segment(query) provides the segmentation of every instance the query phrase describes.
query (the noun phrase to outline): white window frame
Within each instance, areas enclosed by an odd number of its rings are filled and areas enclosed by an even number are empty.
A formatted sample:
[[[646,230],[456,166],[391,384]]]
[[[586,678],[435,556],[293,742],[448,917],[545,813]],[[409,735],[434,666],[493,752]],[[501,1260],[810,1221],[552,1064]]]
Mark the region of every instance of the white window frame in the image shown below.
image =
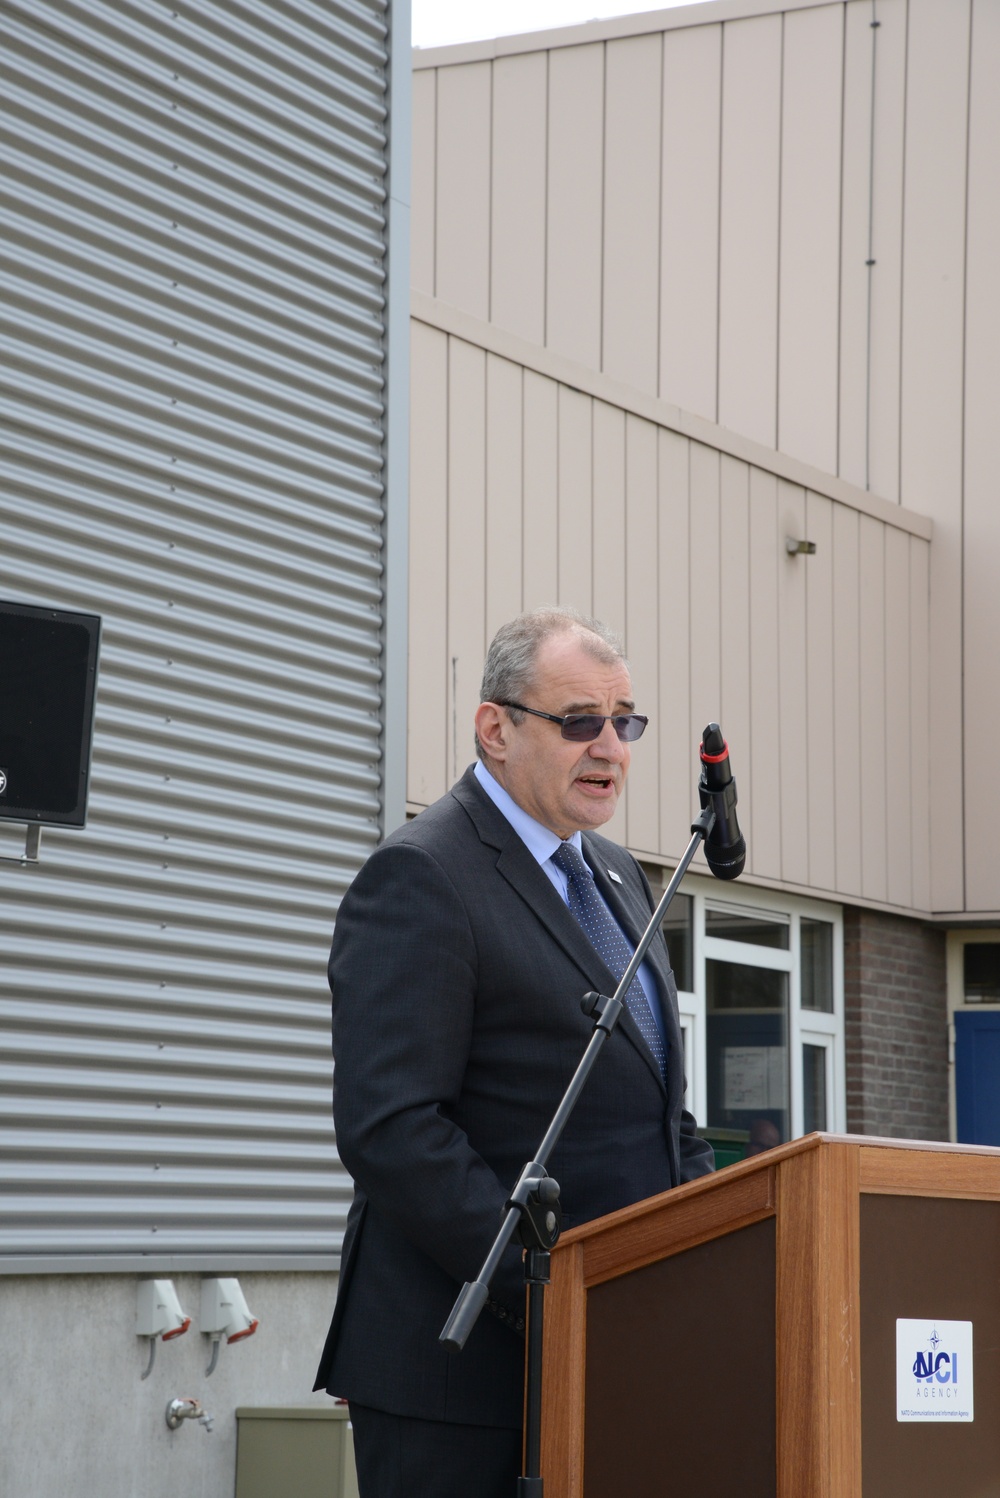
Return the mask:
[[[842,909],[836,905],[746,885],[722,885],[717,880],[690,875],[683,880],[679,892],[693,899],[692,964],[694,991],[678,991],[679,1009],[684,1036],[688,1087],[685,1105],[703,1126],[707,1116],[707,1006],[706,963],[710,958],[787,972],[789,976],[790,1137],[802,1136],[804,1120],[802,1045],[821,1045],[827,1052],[826,1084],[828,1109],[827,1132],[846,1133],[846,1080]],[[833,928],[833,1011],[829,1013],[801,1009],[800,931],[802,918],[829,922]],[[790,947],[786,951],[706,935],[706,910],[711,907],[752,915],[771,915],[788,919]]]

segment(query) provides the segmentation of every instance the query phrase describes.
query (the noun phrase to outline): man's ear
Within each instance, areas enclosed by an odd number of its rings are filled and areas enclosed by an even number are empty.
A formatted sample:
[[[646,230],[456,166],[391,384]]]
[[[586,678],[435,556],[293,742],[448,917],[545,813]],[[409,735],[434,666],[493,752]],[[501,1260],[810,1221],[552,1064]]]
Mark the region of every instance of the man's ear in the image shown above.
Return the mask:
[[[475,727],[479,742],[485,755],[490,758],[501,761],[506,758],[507,740],[509,721],[501,708],[490,702],[482,702],[475,713]]]

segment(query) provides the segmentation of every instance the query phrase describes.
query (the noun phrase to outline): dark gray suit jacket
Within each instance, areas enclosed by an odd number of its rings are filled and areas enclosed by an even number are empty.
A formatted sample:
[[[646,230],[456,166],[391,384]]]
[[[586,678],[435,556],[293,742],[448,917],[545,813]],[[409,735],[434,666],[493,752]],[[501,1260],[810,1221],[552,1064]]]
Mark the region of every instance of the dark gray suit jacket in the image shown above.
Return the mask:
[[[386,840],[365,864],[341,904],[329,963],[333,999],[334,1113],[340,1156],[357,1183],[343,1253],[340,1292],[315,1387],[397,1414],[465,1423],[521,1425],[524,1342],[517,1333],[524,1312],[519,1249],[512,1245],[493,1284],[493,1298],[461,1354],[446,1354],[436,1341],[461,1283],[475,1278],[497,1232],[506,1197],[526,1161],[532,1157],[593,1030],[578,1001],[588,988],[613,993],[614,980],[552,884],[469,770],[448,795]],[[627,1010],[606,1045],[548,1167],[561,1186],[565,1227],[594,1218],[711,1170],[713,1154],[681,1107],[684,1088],[676,990],[664,940],[659,934],[646,955],[659,986],[669,1048],[667,1086]],[[633,857],[603,837],[584,833],[583,850],[603,896],[634,944],[654,908],[648,885]]]

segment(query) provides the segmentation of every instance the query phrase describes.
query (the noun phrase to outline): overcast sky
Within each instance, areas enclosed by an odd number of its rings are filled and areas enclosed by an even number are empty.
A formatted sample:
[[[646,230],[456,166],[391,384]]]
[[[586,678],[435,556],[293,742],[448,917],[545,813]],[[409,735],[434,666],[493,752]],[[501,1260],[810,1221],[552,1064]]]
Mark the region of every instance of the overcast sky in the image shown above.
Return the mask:
[[[683,0],[412,0],[412,37],[414,46],[429,47],[574,24],[594,19],[672,8]]]

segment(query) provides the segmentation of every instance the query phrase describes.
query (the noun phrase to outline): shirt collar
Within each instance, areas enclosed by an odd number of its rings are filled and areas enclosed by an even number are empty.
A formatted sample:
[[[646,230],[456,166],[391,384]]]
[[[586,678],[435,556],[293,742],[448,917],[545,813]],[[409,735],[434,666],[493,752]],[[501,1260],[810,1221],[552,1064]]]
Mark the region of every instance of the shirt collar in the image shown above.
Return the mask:
[[[474,773],[480,785],[520,838],[537,862],[541,865],[546,863],[560,846],[563,840],[524,811],[501,784],[496,780],[480,759],[476,761]],[[582,840],[580,831],[576,831],[567,841],[582,854]]]

